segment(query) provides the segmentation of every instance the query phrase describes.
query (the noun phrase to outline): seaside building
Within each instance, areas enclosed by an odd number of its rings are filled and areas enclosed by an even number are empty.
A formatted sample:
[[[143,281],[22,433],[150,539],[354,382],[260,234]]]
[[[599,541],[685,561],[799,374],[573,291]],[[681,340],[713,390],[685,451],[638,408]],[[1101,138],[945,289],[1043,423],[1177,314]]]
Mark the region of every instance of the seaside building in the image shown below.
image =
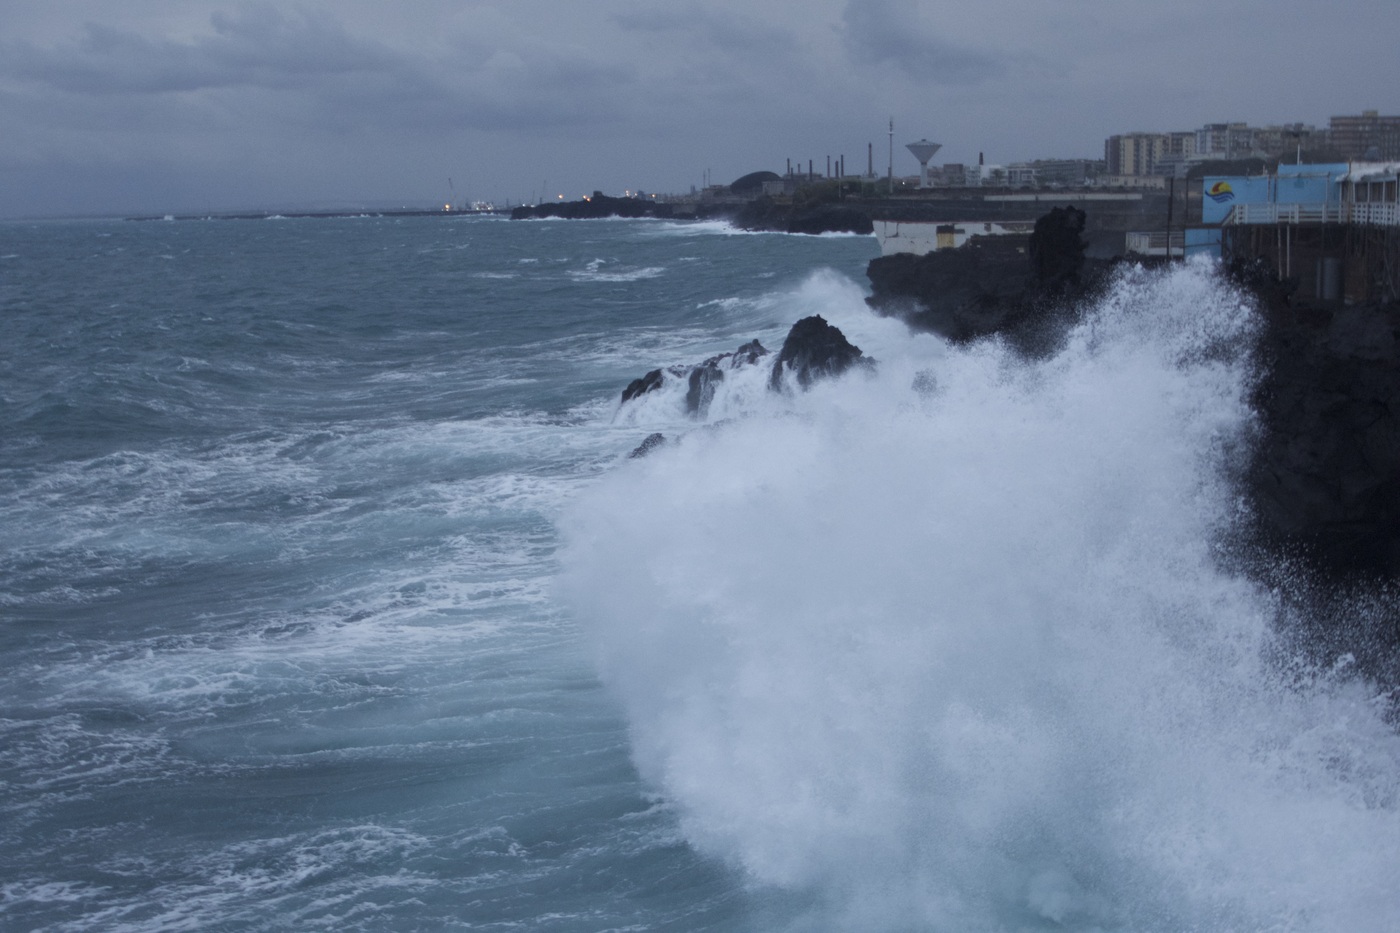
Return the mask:
[[[1202,225],[1186,230],[1186,255],[1202,253],[1230,258],[1263,258],[1272,263],[1282,277],[1296,281],[1299,294],[1321,300],[1339,300],[1350,302],[1400,300],[1400,161],[1370,163],[1280,164],[1276,173],[1252,176],[1207,176],[1202,179]]]
[[[1357,159],[1400,160],[1400,115],[1380,116],[1376,110],[1369,110],[1355,116],[1332,116],[1327,136],[1331,146],[1342,158]]]

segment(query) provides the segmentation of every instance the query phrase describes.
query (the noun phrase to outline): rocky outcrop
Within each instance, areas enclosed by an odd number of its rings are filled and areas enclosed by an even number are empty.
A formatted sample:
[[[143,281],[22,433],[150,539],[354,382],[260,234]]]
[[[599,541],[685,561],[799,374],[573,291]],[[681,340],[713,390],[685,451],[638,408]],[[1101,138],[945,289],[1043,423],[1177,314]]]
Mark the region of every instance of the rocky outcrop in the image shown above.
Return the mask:
[[[691,367],[669,367],[665,370],[653,370],[632,381],[623,391],[621,400],[624,404],[640,396],[661,388],[669,378],[686,380],[686,413],[698,417],[706,415],[717,385],[725,379],[725,372],[756,364],[768,352],[757,339],[738,347],[737,351],[717,355]]]
[[[1012,316],[1021,307],[1027,264],[1024,241],[1013,237],[976,238],[957,250],[939,250],[921,256],[902,252],[873,259],[866,269],[873,291],[867,302],[877,313],[900,318],[914,330],[932,332],[954,342],[966,342],[1005,332]]]
[[[643,376],[633,380],[623,391],[621,401],[625,403],[643,394],[660,388],[664,381],[662,370],[658,369],[648,372]]]
[[[686,400],[687,413],[703,416],[708,410],[714,396],[717,384],[723,381],[725,371],[755,364],[759,358],[768,355],[768,351],[756,339],[739,347],[737,351],[711,357],[692,369],[687,377],[688,385]]]
[[[1028,352],[1043,352],[1054,346],[1055,338],[1074,319],[1082,302],[1105,283],[1110,263],[1085,258],[1085,213],[1073,207],[1056,208],[1038,220],[1030,238],[1011,236],[975,237],[957,250],[939,250],[924,255],[896,254],[874,258],[866,268],[873,290],[867,302],[876,312],[904,320],[912,329],[935,333],[957,343],[1001,335]]]
[[[790,330],[769,372],[768,385],[772,391],[781,391],[786,383],[785,377],[790,376],[800,388],[806,389],[816,381],[837,376],[854,367],[872,367],[874,363],[844,337],[841,331],[817,315],[798,321]],[[735,352],[719,354],[693,366],[677,366],[653,370],[633,381],[622,391],[621,402],[626,404],[642,396],[660,389],[670,381],[685,381],[685,412],[700,419],[707,414],[718,386],[727,378],[726,374],[760,365],[771,355],[757,339],[740,346]]]
[[[791,374],[801,388],[808,388],[814,381],[839,375],[856,365],[871,366],[872,362],[859,348],[849,342],[841,331],[819,316],[810,316],[799,321],[792,327],[773,365],[769,380],[769,388],[776,391],[782,388],[785,374]]]

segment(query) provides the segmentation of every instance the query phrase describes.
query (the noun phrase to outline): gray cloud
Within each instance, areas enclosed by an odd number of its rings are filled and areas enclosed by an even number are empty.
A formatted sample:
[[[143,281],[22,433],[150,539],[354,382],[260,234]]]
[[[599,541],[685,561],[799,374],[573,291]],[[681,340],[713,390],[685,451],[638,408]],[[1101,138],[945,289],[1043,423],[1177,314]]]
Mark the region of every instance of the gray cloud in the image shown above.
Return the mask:
[[[212,88],[244,86],[291,88],[304,86],[326,76],[378,70],[391,66],[391,58],[381,46],[350,37],[340,25],[324,16],[284,15],[268,7],[244,7],[237,16],[216,11],[210,18],[214,34],[183,42],[146,36],[100,24],[85,23],[82,37],[70,46],[42,47],[21,41],[7,44],[0,73],[72,93],[102,95],[179,93]]]
[[[725,12],[696,1],[662,7],[653,6],[616,13],[611,19],[622,29],[639,32],[666,33],[679,36],[688,44],[703,44],[705,53],[729,55],[760,51],[766,54],[785,53],[797,47],[798,41],[792,29],[766,23],[741,13]]]
[[[392,48],[376,40],[352,36],[340,23],[323,14],[284,14],[265,6],[245,6],[235,14],[216,11],[209,17],[211,31],[183,41],[143,35],[98,24],[86,24],[79,40],[67,46],[46,47],[11,41],[0,56],[0,73],[34,94],[54,93],[87,98],[128,98],[111,112],[136,121],[149,109],[135,102],[144,97],[178,97],[162,106],[165,119],[177,124],[207,105],[208,95],[218,94],[230,125],[256,119],[262,126],[315,125],[342,132],[358,126],[414,127],[431,133],[473,127],[484,129],[571,127],[610,121],[618,108],[601,105],[636,80],[632,68],[579,48],[528,37],[481,37],[479,42],[427,52]]]
[[[842,15],[842,37],[847,51],[853,61],[862,65],[893,65],[912,79],[942,85],[963,85],[976,83],[1001,75],[1006,68],[996,56],[944,40],[921,16],[917,0],[849,0]]]
[[[948,161],[1096,155],[1106,135],[1136,129],[1185,129],[1215,120],[1326,122],[1329,113],[1400,110],[1389,32],[1374,27],[1393,13],[1394,0],[1339,0],[1329,7],[1289,0],[1185,0],[1169,9],[1094,0],[981,0],[975,5],[909,0],[615,0],[422,0],[397,5],[371,0],[19,0],[0,0],[0,214],[389,200],[428,204],[445,196],[448,175],[475,196],[519,199],[548,183],[553,191],[687,190],[708,168],[715,179],[843,154],[863,165],[869,142],[881,143],[890,116],[900,136],[939,138]],[[1309,47],[1282,69],[1264,49]],[[1202,27],[1246,23],[1259,42],[1240,44],[1238,29]],[[896,147],[896,170],[915,168],[912,158]]]

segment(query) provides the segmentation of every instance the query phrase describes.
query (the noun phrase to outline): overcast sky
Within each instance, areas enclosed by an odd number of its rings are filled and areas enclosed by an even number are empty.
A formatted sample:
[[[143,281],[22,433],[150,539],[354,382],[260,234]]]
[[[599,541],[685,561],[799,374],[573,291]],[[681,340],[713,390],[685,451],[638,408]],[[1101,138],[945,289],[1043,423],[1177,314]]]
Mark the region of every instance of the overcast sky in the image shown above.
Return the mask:
[[[864,171],[870,141],[880,172],[888,160],[888,119],[895,120],[895,171],[918,171],[903,144],[925,136],[945,145],[933,162],[1101,156],[1104,137],[1117,132],[1194,128],[1208,121],[1327,123],[1329,116],[1371,109],[1400,114],[1397,0],[1153,0],[703,0],[288,0],[279,4],[214,0],[0,0],[0,216],[401,204],[421,207],[466,199],[519,200],[541,195],[687,190],[705,177],[726,182],[750,171],[846,155],[848,171]]]

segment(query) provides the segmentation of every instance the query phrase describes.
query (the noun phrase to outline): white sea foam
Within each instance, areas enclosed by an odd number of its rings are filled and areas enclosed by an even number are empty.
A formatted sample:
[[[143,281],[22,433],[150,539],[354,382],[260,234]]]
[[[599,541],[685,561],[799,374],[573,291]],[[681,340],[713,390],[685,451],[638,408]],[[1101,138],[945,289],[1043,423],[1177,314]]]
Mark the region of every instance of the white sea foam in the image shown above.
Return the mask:
[[[1254,585],[1220,569],[1213,547],[1238,510],[1229,470],[1250,430],[1250,311],[1205,266],[1126,275],[1053,360],[1024,364],[995,342],[959,349],[870,317],[845,288],[817,279],[803,286],[812,302],[882,362],[877,378],[847,378],[799,396],[753,395],[746,412],[621,467],[581,498],[566,519],[562,593],[594,637],[604,675],[627,709],[639,769],[675,802],[690,842],[767,884],[814,892],[825,906],[795,929],[1359,930],[1393,928],[1400,919],[1400,740],[1382,720],[1367,683],[1320,677],[1309,687],[1289,685],[1266,660],[1274,604]]]
[[[584,270],[573,270],[569,272],[570,277],[578,281],[622,283],[654,278],[663,274],[665,269],[660,267],[626,268],[604,270],[607,260],[595,259],[587,264]]]

